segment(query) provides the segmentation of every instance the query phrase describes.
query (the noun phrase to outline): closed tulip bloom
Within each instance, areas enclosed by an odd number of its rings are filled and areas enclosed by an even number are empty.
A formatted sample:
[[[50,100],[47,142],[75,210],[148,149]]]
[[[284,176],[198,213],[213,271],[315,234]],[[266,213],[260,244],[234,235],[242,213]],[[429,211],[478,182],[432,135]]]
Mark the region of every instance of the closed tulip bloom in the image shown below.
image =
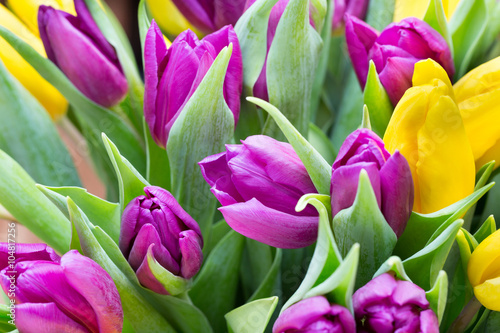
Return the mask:
[[[245,236],[275,247],[284,248],[296,248],[305,247],[314,243],[317,237],[318,219],[318,212],[311,206],[300,212],[295,212],[295,207],[298,201],[304,194],[317,192],[303,164],[289,143],[280,142],[264,135],[257,135],[246,138],[241,144],[226,145],[226,151],[206,158],[199,163],[204,178],[211,187],[212,192],[223,206],[220,210],[228,224],[236,231]]]
[[[391,118],[384,136],[384,141],[387,149],[390,153],[399,150],[409,163],[414,183],[415,193],[413,211],[426,214],[434,212],[446,207],[464,198],[473,192],[475,183],[475,174],[474,159],[459,110],[456,104],[451,84],[447,74],[441,66],[432,60],[425,60],[416,64],[413,79],[413,87],[408,90],[397,105]]]
[[[500,102],[500,56],[474,69],[467,74],[454,85],[454,90],[457,103],[464,122],[466,132],[469,139],[476,163],[476,169],[493,160],[500,161]]]
[[[146,37],[145,46],[145,86],[144,109],[145,117],[155,142],[162,147],[166,147],[169,132],[185,105],[203,79],[216,57],[222,49],[232,43],[233,49],[226,74],[223,89],[224,98],[229,108],[233,113],[236,125],[239,117],[240,107],[240,98],[243,82],[243,69],[241,52],[236,34],[231,26],[227,26],[201,40],[189,29],[179,35],[168,49],[163,36],[155,22],[153,21]]]
[[[340,210],[351,207],[356,197],[360,172],[363,168],[367,172],[380,209],[386,220],[398,237],[403,233],[412,210],[414,195],[413,181],[409,165],[404,156],[397,151],[392,155],[385,149],[383,141],[373,132],[367,129],[358,129],[346,138],[332,167],[331,194],[332,213],[334,217]]]
[[[334,0],[334,12],[332,22],[332,30],[336,30],[340,28],[344,25],[344,18],[345,14],[348,14],[359,19],[364,20],[366,15],[369,3],[369,0]]]
[[[369,61],[373,60],[381,82],[387,92],[392,103],[396,105],[407,89],[411,87],[414,66],[418,61],[430,58],[439,63],[446,70],[448,77],[453,77],[455,71],[453,61],[449,47],[443,37],[425,22],[415,18],[408,18],[397,23],[393,23],[386,27],[380,34],[366,23],[354,17],[346,15],[346,39],[349,53],[352,63],[361,86],[365,87],[369,66]]]
[[[148,262],[148,256],[160,264],[164,269],[176,276],[186,279],[193,277],[200,269],[202,262],[202,254],[203,240],[199,226],[168,191],[156,186],[148,186],[144,188],[145,195],[137,197],[127,205],[122,215],[121,231],[119,241],[119,247],[133,269],[142,285],[160,294],[169,294],[166,288],[154,275]]]
[[[51,85],[13,48],[4,39],[0,37],[0,59],[4,64],[9,72],[38,100],[51,116],[55,121],[67,112],[68,103],[58,90]],[[45,56],[45,52],[42,41],[28,29],[24,23],[20,20],[11,12],[0,3],[0,19],[1,25],[5,27],[15,34],[42,55]]]
[[[353,316],[347,308],[336,304],[330,304],[326,297],[322,296],[314,296],[316,297],[307,298],[287,308],[278,318],[273,327],[273,333],[302,333],[317,332],[340,333],[356,333],[356,325]]]
[[[500,311],[500,230],[497,230],[478,245],[470,257],[468,265],[468,274],[469,280],[474,289],[474,294],[480,303],[487,308],[494,311]]]
[[[384,273],[369,282],[354,293],[353,298],[353,303],[356,321],[358,325],[358,332],[385,332],[390,333],[394,332],[415,333],[439,333],[439,325],[437,316],[429,306],[424,289],[408,281],[397,280],[390,273]]]
[[[114,48],[105,38],[90,14],[84,0],[74,0],[77,17],[64,12],[45,6],[40,6],[38,17],[38,24],[40,31],[40,36],[43,42],[48,58],[56,64],[69,79],[83,94],[96,103],[105,107],[112,107],[124,99],[128,91],[128,84]]]
[[[123,324],[123,312],[119,293],[113,281],[107,272],[91,259],[81,255],[75,250],[71,250],[61,257],[44,244],[16,244],[14,267],[11,267],[9,249],[14,244],[0,243],[0,280],[3,290],[8,294],[12,282],[15,281],[15,302],[16,326],[19,332],[35,332],[42,333],[65,332],[97,333],[102,332],[121,332]]]
[[[227,25],[235,25],[241,15],[243,14],[247,0],[172,0],[172,1],[187,20],[203,33],[211,33],[216,31]]]

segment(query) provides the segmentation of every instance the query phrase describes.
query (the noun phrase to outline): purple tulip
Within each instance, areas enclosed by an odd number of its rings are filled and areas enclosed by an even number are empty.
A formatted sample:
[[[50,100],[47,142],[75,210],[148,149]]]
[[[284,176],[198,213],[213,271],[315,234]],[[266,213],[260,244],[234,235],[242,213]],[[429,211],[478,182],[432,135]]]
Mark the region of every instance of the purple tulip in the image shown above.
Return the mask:
[[[241,50],[236,34],[231,26],[226,26],[214,33],[205,37],[200,41],[192,31],[188,30],[182,33],[175,39],[170,48],[167,49],[163,36],[157,24],[153,21],[146,37],[145,46],[145,85],[144,108],[145,117],[155,141],[160,147],[166,147],[169,132],[186,103],[193,94],[221,50],[232,42],[233,49],[226,74],[223,89],[224,98],[228,106],[233,113],[236,125],[239,117],[240,107],[240,98],[243,82],[243,70]]]
[[[62,11],[43,5],[39,7],[38,18],[38,23],[40,35],[49,59],[56,64],[69,79],[83,94],[96,103],[105,107],[110,107],[116,105],[128,94],[128,84],[114,48],[105,38],[94,21],[83,0],[75,0],[74,3],[77,15],[76,17]]]
[[[332,30],[336,30],[342,27],[344,23],[344,15],[347,14],[358,18],[364,20],[366,15],[369,3],[369,0],[334,0],[334,13],[332,21]]]
[[[188,21],[201,31],[205,33],[211,33],[227,25],[232,25],[234,26],[244,11],[247,0],[172,0],[181,13],[185,16]]]
[[[317,332],[340,333],[356,333],[356,326],[354,318],[347,308],[336,304],[331,305],[324,296],[316,296],[305,299],[287,308],[277,319],[273,327],[273,333],[300,333]]]
[[[454,74],[455,70],[451,52],[444,38],[435,30],[425,22],[413,17],[407,18],[397,23],[393,23],[386,27],[380,34],[366,23],[347,14],[345,18],[346,30],[346,39],[349,53],[352,63],[361,86],[365,87],[369,66],[369,61],[373,60],[381,82],[388,94],[393,104],[396,105],[406,90],[412,86],[412,79],[415,62],[430,58],[441,64],[451,78]]]
[[[293,149],[290,144],[277,141],[269,137],[261,135],[249,137],[240,144],[226,145],[226,151],[206,158],[199,163],[204,178],[211,187],[211,191],[217,198],[223,207],[219,208],[228,224],[236,231],[245,236],[275,247],[284,248],[296,248],[305,247],[312,244],[317,239],[318,213],[311,205],[301,212],[295,212],[295,206],[302,195],[317,192],[303,164]]]
[[[200,228],[194,219],[185,211],[168,191],[156,186],[148,186],[144,188],[145,195],[137,197],[128,204],[123,212],[121,230],[119,241],[119,247],[131,266],[136,272],[138,278],[142,285],[160,294],[169,294],[164,286],[155,278],[149,266],[147,257],[151,256],[163,267],[174,275],[190,280],[199,270],[202,263],[202,252],[203,242]]]
[[[331,194],[333,216],[343,209],[348,208],[354,203],[357,192],[360,171],[363,169],[367,172],[379,206],[386,220],[398,237],[403,233],[412,211],[414,191],[413,181],[409,165],[405,158],[397,151],[391,156],[385,148],[382,140],[373,132],[367,129],[358,129],[349,135],[344,142],[332,167]]]
[[[15,302],[16,327],[21,332],[37,332],[41,333],[68,332],[96,333],[101,332],[121,332],[123,324],[123,313],[119,294],[113,281],[107,272],[91,259],[81,255],[75,250],[68,251],[64,256],[60,257],[50,248],[44,244],[16,244],[15,259],[12,263],[9,252],[14,244],[0,243],[0,280],[3,289],[8,295],[11,291],[12,285],[16,285],[11,299]]]
[[[394,332],[417,333],[439,333],[439,325],[437,316],[429,306],[424,289],[408,281],[397,280],[390,273],[385,273],[373,279],[364,286],[355,292],[353,296],[353,304],[359,332]]]

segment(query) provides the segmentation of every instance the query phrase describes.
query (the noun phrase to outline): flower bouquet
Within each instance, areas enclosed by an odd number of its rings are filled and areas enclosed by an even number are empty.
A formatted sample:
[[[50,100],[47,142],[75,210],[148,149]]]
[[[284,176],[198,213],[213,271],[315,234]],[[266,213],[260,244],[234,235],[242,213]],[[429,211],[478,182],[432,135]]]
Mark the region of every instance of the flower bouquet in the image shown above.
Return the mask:
[[[1,332],[122,332],[247,333],[336,332],[418,333],[447,332],[500,333],[500,236],[494,216],[500,214],[500,189],[494,186],[500,175],[494,161],[500,159],[500,2],[493,0],[140,0],[137,10],[141,49],[137,58],[121,24],[103,0],[8,0],[0,9],[0,213],[7,238],[0,246],[0,282],[3,292],[0,307]],[[90,162],[106,193],[96,195],[85,188],[89,180],[80,173],[80,164]],[[38,237],[39,243],[18,243],[20,223]]]

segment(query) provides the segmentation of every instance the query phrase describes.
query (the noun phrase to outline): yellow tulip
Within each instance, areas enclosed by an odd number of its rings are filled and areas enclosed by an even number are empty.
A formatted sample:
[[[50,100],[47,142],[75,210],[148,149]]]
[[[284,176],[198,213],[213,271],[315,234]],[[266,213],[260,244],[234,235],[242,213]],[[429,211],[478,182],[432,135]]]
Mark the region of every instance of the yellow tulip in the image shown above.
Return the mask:
[[[454,89],[457,103],[459,107],[470,142],[476,163],[477,169],[486,163],[492,160],[500,161],[500,56],[474,69],[467,74],[454,85]]]
[[[45,108],[54,120],[65,114],[68,104],[62,95],[57,90],[38,74],[38,72],[15,51],[4,39],[0,38],[0,59],[9,71]],[[0,24],[16,34],[41,54],[45,56],[45,52],[41,40],[34,35],[20,20],[2,5],[0,3]]]
[[[482,305],[491,310],[496,311],[500,311],[500,231],[499,229],[478,245],[470,257],[468,265],[468,275],[470,283],[473,287],[475,296]]]
[[[473,192],[475,179],[475,171],[474,160],[459,110],[455,102],[452,85],[445,70],[439,64],[430,59],[416,63],[413,78],[413,87],[407,90],[397,105],[388,125],[384,138],[387,150],[393,154],[397,149],[407,160],[410,166],[415,188],[414,205],[413,210],[420,213],[431,213],[448,206],[464,198]]]
[[[163,32],[173,35],[177,35],[186,30],[190,29],[199,35],[199,33],[188,21],[180,12],[175,5],[171,0],[146,0],[147,5],[150,12],[152,16],[155,20]]]
[[[393,20],[394,22],[398,22],[405,18],[410,17],[416,17],[423,20],[425,13],[426,13],[430,3],[430,0],[395,0],[395,8]],[[449,21],[455,10],[460,0],[442,0],[444,12],[448,21]]]
[[[43,5],[51,6],[54,8],[65,11],[73,15],[76,15],[73,0],[8,0],[7,5],[16,16],[23,21],[24,24],[37,36],[39,36],[37,18],[39,5]]]

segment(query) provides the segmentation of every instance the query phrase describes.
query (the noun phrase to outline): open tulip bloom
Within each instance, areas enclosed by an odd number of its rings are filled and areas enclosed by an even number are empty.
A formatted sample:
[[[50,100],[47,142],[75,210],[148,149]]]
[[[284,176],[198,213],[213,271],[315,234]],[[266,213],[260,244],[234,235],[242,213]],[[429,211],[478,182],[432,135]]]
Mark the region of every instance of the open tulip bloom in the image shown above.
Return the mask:
[[[498,333],[500,318],[500,236],[495,219],[500,213],[498,184],[500,153],[500,2],[492,0],[402,1],[336,0],[138,0],[138,40],[132,44],[120,23],[107,0],[4,0],[0,6],[0,219],[4,243],[0,243],[0,286],[4,295],[0,308],[0,331],[11,333],[178,333]],[[79,167],[90,162],[92,176]]]

